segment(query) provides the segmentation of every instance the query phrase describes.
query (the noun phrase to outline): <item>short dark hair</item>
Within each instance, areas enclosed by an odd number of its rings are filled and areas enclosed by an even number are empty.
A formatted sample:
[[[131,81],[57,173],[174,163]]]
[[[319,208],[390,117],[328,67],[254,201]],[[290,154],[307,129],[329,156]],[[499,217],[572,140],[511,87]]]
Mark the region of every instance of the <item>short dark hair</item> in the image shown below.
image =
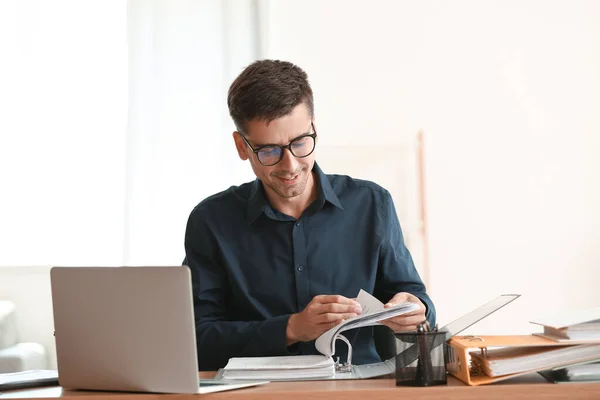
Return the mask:
[[[304,102],[307,106],[312,117],[314,113],[313,95],[306,72],[290,62],[277,60],[260,60],[254,62],[245,68],[239,76],[234,80],[229,89],[227,102],[230,114],[238,130],[244,131],[247,122],[257,118],[269,122],[291,113],[295,107]]]

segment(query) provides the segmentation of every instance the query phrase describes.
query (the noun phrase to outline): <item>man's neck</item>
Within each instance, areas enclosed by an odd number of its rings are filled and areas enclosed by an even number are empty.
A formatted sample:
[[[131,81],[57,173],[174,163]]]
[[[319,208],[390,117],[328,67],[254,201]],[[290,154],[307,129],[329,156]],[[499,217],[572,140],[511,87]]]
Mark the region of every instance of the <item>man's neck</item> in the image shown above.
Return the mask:
[[[279,211],[296,219],[299,219],[302,214],[316,198],[317,188],[316,184],[315,173],[311,172],[309,175],[305,190],[301,195],[290,198],[283,198],[271,192],[267,192],[267,197],[270,202],[271,206]]]

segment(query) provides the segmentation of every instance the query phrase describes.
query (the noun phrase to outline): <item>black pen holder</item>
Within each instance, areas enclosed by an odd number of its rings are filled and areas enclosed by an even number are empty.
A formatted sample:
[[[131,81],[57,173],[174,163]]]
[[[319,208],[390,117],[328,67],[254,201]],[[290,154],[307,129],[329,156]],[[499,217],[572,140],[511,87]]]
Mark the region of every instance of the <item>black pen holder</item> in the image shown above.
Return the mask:
[[[425,386],[442,385],[447,384],[446,361],[446,332],[416,332],[396,333],[396,386]]]

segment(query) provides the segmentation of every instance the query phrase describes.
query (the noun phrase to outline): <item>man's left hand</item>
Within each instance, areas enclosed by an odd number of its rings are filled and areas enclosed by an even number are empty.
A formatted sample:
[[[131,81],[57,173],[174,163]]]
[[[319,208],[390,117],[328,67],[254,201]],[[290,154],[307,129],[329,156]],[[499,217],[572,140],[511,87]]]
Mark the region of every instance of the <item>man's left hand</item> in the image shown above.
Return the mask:
[[[384,305],[385,308],[389,308],[401,303],[408,302],[417,304],[419,308],[409,313],[381,321],[379,322],[397,332],[413,331],[417,330],[417,326],[421,324],[426,320],[425,316],[426,308],[419,298],[409,293],[401,292],[395,295],[389,302]]]

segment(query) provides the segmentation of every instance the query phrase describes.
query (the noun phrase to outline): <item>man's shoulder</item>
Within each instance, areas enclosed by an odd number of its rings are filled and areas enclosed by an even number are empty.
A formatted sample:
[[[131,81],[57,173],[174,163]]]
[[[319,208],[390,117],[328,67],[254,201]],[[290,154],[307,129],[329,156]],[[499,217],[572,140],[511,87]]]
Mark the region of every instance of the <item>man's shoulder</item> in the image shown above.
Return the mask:
[[[384,198],[390,195],[388,190],[375,182],[369,180],[354,178],[348,175],[330,174],[325,174],[332,188],[337,195],[340,196],[352,195],[361,193],[364,194],[370,194],[377,198]]]
[[[209,196],[204,199],[197,204],[192,211],[191,216],[194,217],[200,217],[213,216],[225,213],[233,213],[248,201],[252,190],[253,182],[249,182],[236,186],[232,186],[222,191]]]

